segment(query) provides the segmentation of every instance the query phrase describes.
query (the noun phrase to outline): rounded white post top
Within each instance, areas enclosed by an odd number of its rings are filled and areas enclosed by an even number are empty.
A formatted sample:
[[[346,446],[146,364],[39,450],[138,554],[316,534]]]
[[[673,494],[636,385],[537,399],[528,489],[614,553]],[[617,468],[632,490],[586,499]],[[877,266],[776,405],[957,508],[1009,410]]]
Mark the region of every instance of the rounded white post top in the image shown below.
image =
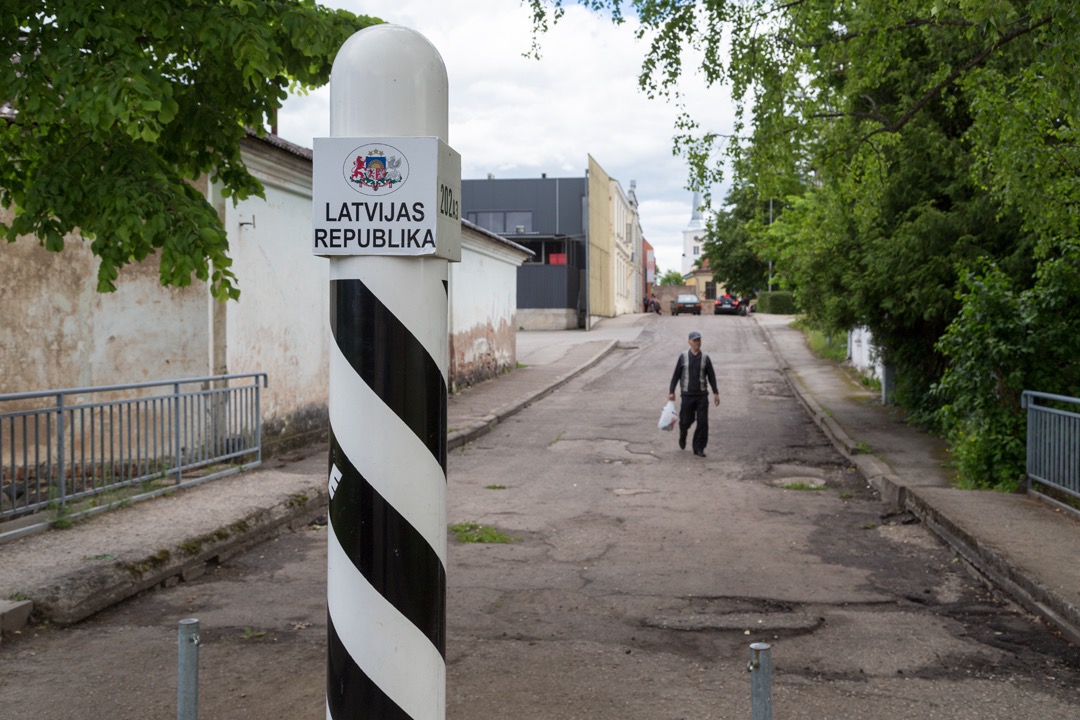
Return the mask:
[[[341,47],[333,64],[330,80],[330,137],[409,136],[435,136],[448,143],[448,80],[445,65],[437,49],[420,33],[401,25],[383,24],[368,27],[352,35]]]

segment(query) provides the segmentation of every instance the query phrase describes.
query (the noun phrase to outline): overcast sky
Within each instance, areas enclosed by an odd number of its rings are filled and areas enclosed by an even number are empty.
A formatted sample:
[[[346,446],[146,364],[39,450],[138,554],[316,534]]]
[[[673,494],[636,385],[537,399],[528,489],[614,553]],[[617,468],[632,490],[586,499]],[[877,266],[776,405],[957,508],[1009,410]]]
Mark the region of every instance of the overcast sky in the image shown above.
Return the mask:
[[[682,270],[682,232],[690,222],[693,194],[685,189],[687,174],[685,162],[671,153],[677,108],[665,101],[647,99],[636,84],[646,45],[635,41],[631,22],[620,27],[569,2],[565,17],[541,39],[542,60],[522,57],[531,47],[531,24],[528,8],[516,0],[324,0],[323,4],[373,16],[414,29],[426,37],[440,53],[447,68],[450,95],[449,144],[462,155],[462,175],[464,179],[540,177],[583,177],[589,154],[627,191],[634,179],[643,233],[655,249],[659,270]],[[311,148],[313,138],[329,135],[328,88],[323,88],[309,95],[288,100],[279,115],[279,134],[289,141]],[[730,133],[732,109],[723,91],[706,89],[692,77],[682,86],[688,107],[705,129]],[[714,188],[714,198],[722,200],[723,190]]]

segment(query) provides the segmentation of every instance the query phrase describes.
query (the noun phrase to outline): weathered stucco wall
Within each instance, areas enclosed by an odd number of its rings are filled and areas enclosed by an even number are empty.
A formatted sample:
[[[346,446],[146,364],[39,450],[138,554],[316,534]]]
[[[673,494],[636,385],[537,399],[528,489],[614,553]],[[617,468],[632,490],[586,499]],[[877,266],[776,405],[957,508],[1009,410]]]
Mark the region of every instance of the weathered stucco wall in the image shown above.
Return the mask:
[[[329,311],[329,260],[314,256],[311,251],[311,161],[252,139],[244,144],[244,157],[249,169],[265,186],[265,199],[251,197],[234,207],[231,201],[223,202],[225,225],[230,237],[230,252],[241,289],[240,300],[227,302],[223,343],[227,345],[223,354],[230,373],[267,372],[270,384],[263,392],[264,435],[268,443],[288,439],[292,442],[326,436],[328,397]]]
[[[496,376],[516,367],[516,319],[517,269],[528,255],[490,234],[463,225],[462,240],[462,262],[450,264],[450,357],[449,380],[452,392]]]
[[[541,331],[578,329],[579,321],[577,310],[571,309],[546,309],[524,308],[517,310],[517,329],[529,331]]]
[[[121,271],[116,294],[96,294],[96,260],[80,238],[69,238],[63,254],[48,253],[31,237],[0,247],[0,308],[0,393],[167,380],[221,374],[267,372],[269,383],[261,398],[266,452],[325,437],[327,427],[329,341],[329,261],[311,254],[311,159],[303,149],[249,138],[242,152],[250,171],[264,183],[266,199],[250,198],[235,206],[212,186],[201,186],[221,216],[230,240],[230,254],[241,291],[240,299],[223,304],[211,299],[206,285],[199,282],[182,289],[160,287],[156,257]],[[450,388],[462,387],[504,372],[516,364],[516,271],[529,252],[474,227],[464,230],[462,262],[450,266]]]
[[[121,269],[115,293],[101,294],[96,291],[98,262],[80,236],[68,236],[62,253],[49,253],[31,236],[0,247],[0,270],[3,276],[0,294],[0,394],[165,380],[206,375],[208,371],[206,288],[201,282],[185,288],[164,288],[159,285],[157,256],[148,257],[143,263]]]

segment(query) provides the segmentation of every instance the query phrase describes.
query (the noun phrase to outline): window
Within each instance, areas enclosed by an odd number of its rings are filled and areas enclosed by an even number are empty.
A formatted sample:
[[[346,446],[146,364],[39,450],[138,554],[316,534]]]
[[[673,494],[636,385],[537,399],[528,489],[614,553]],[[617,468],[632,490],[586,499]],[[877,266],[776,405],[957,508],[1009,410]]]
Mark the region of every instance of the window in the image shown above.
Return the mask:
[[[533,231],[532,224],[532,211],[491,211],[477,212],[466,213],[466,219],[480,227],[494,233],[503,234],[529,233]]]
[[[532,232],[532,211],[512,211],[506,213],[505,232],[509,233],[524,232]]]
[[[700,253],[700,246],[695,245],[694,247],[693,245],[693,255],[697,257]]]
[[[495,233],[500,233],[505,232],[503,212],[477,212],[475,215],[475,224],[485,229]]]

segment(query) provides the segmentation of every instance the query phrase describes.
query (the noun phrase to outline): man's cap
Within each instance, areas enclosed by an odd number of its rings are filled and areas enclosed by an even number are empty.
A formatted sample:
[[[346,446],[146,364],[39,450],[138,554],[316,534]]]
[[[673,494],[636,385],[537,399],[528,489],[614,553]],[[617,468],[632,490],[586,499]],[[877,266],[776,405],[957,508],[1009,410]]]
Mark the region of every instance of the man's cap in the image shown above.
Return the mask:
[[[697,340],[701,339],[701,334],[696,331],[692,331],[694,332],[690,332],[689,337],[690,340]]]

